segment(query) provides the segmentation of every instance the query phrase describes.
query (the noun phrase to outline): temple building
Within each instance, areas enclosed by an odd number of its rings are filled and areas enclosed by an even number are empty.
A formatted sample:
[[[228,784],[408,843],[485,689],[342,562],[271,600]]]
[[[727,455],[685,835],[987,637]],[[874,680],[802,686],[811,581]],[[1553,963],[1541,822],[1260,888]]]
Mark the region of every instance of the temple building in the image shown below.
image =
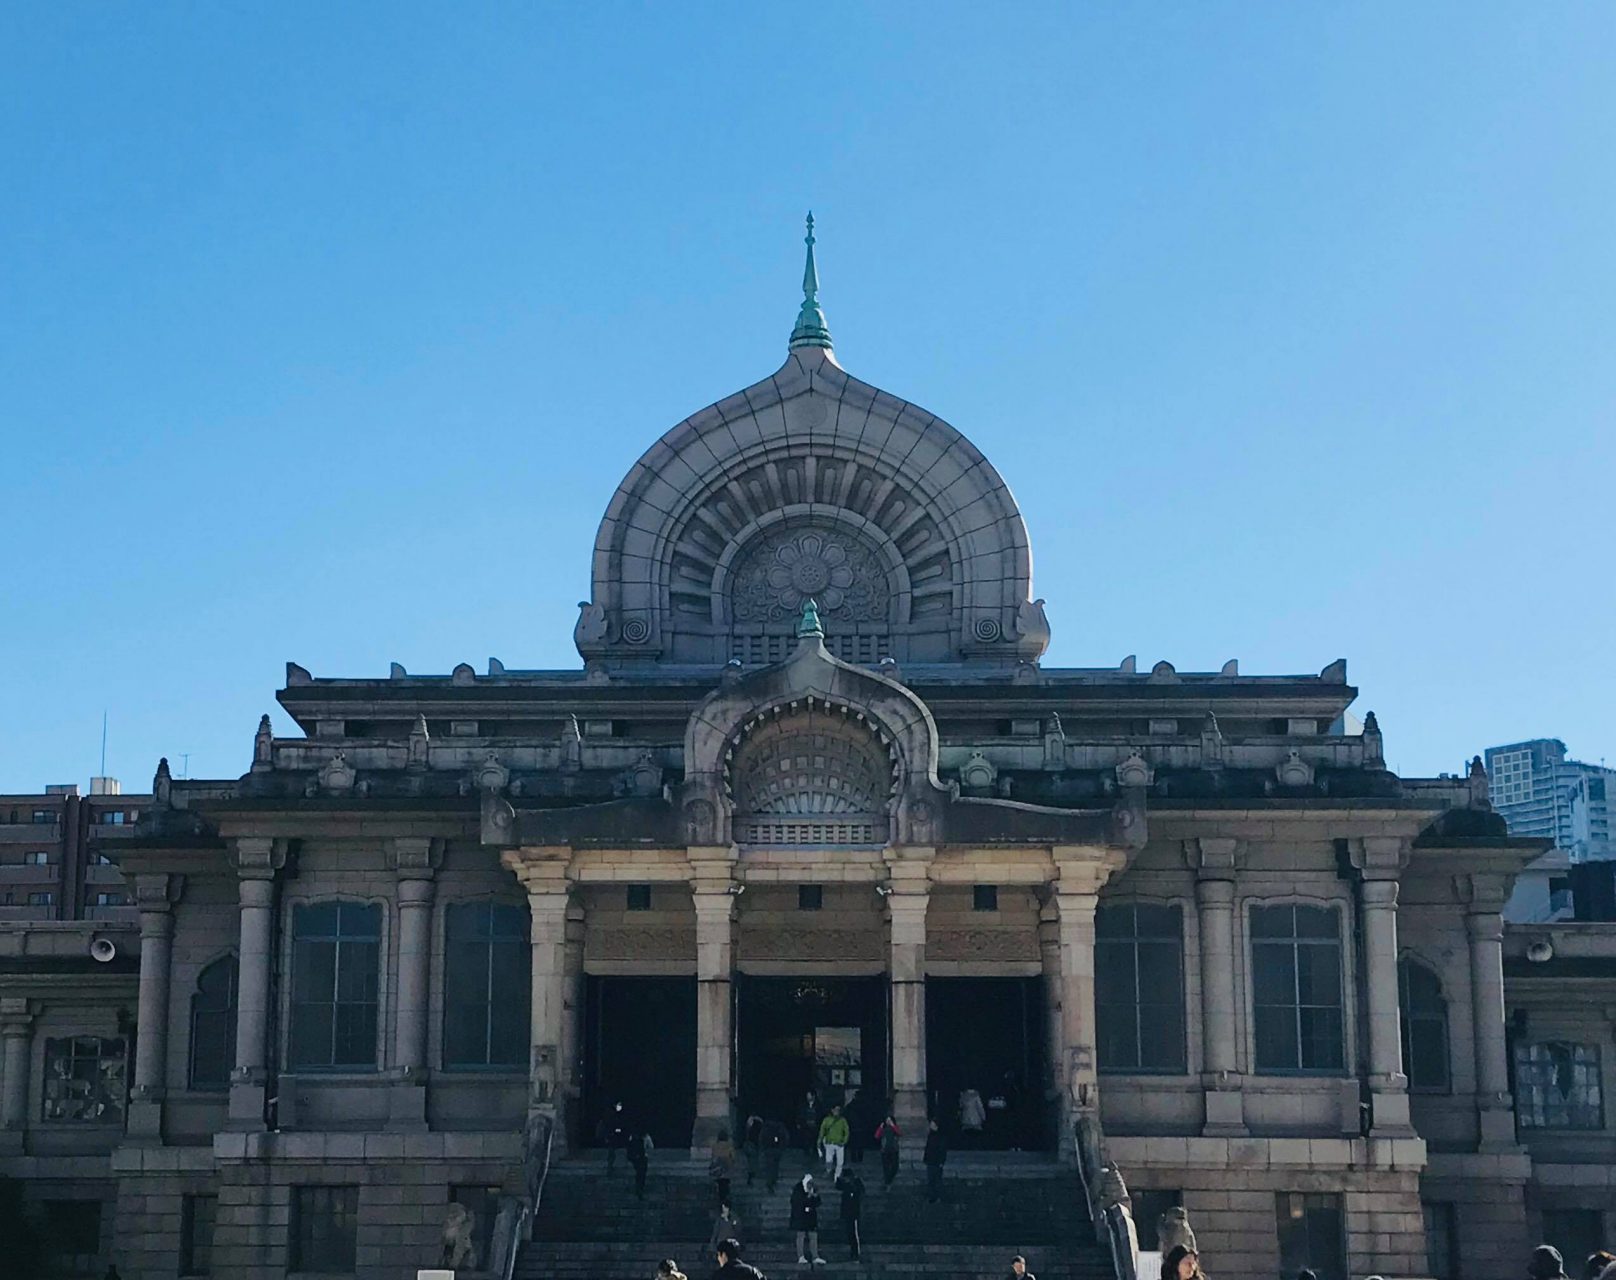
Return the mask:
[[[435,1264],[446,1213],[463,1204],[484,1227],[482,1270],[497,1266],[511,1212],[540,1178],[587,1166],[618,1103],[669,1152],[704,1152],[754,1114],[796,1125],[806,1106],[844,1102],[870,1128],[890,1110],[916,1148],[935,1118],[962,1159],[1077,1189],[1074,1165],[1124,1181],[1146,1246],[1161,1208],[1182,1204],[1214,1274],[1272,1276],[1307,1261],[1328,1280],[1362,1276],[1513,1278],[1543,1231],[1614,1226],[1603,1089],[1616,963],[1591,931],[1556,962],[1523,934],[1507,968],[1502,908],[1517,872],[1547,845],[1507,834],[1478,761],[1465,777],[1401,778],[1388,769],[1376,716],[1356,718],[1344,660],[1292,675],[1180,671],[1166,661],[1062,669],[1043,664],[1051,629],[1033,584],[1030,534],[1004,477],[953,425],[844,371],[820,307],[811,222],[803,300],[783,366],[661,434],[609,496],[574,634],[581,666],[328,678],[290,662],[277,700],[301,733],[277,738],[264,717],[241,777],[176,781],[161,764],[136,826],[114,846],[137,923],[0,921],[0,1174],[21,1179],[29,1214],[56,1227],[53,1266],[66,1275],[115,1262],[125,1280],[347,1274],[377,1280]],[[1506,971],[1525,985],[1507,1018]]]

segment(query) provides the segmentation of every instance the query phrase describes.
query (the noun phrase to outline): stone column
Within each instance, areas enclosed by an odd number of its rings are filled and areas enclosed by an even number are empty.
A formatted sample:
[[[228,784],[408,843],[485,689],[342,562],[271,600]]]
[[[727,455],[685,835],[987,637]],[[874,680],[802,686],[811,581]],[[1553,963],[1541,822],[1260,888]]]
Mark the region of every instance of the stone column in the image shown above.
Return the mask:
[[[890,924],[890,952],[889,975],[891,1001],[890,1055],[893,1069],[891,1086],[893,1113],[909,1145],[923,1145],[928,1107],[926,1052],[925,966],[927,913],[929,902],[929,860],[896,863],[887,906]]]
[[[517,874],[527,891],[530,914],[531,973],[530,992],[530,1066],[529,1111],[544,1110],[555,1117],[557,1128],[565,1128],[565,1098],[560,1088],[560,1057],[566,1000],[565,972],[566,925],[572,887],[569,875],[571,849],[517,849],[503,854],[505,864]]]
[[[1517,1150],[1512,1096],[1509,1085],[1502,947],[1503,923],[1501,912],[1507,886],[1502,876],[1478,875],[1460,877],[1461,895],[1467,902],[1466,926],[1469,943],[1478,1120],[1478,1149],[1484,1151]]]
[[[563,1003],[558,1063],[558,1095],[569,1117],[580,1114],[583,1081],[582,1038],[581,1025],[585,996],[584,953],[586,918],[583,906],[574,900],[566,912],[563,970]],[[556,1137],[568,1151],[575,1150],[587,1135],[573,1131],[581,1120],[575,1120],[571,1127],[563,1127]]]
[[[1365,973],[1361,976],[1366,990],[1369,1084],[1371,1096],[1372,1137],[1413,1136],[1405,1075],[1402,1068],[1398,976],[1397,910],[1398,878],[1409,859],[1408,843],[1399,837],[1354,839],[1347,845],[1351,861],[1360,874],[1359,897]]]
[[[16,1154],[22,1151],[24,1130],[27,1126],[28,1110],[32,1014],[27,999],[22,997],[0,997],[0,1039],[4,1042],[0,1055],[0,1148],[0,1152]]]
[[[174,922],[172,908],[181,888],[181,877],[162,874],[136,875],[133,892],[139,909],[141,948],[138,992],[136,1053],[126,1132],[133,1141],[161,1142],[162,1101],[165,1094],[171,957]]]
[[[231,1130],[258,1130],[264,1129],[270,992],[272,927],[277,895],[276,877],[285,863],[285,842],[269,838],[243,837],[233,841],[232,856],[239,878],[239,927],[236,1065],[232,1075],[228,1119]]]
[[[1236,1013],[1239,1003],[1236,978],[1234,918],[1238,873],[1244,851],[1241,841],[1225,837],[1197,837],[1184,841],[1185,862],[1195,871],[1202,1014],[1202,1080],[1204,1103],[1203,1136],[1244,1136],[1247,1132],[1243,1112],[1243,1077],[1240,1073]]]
[[[1061,1099],[1059,1153],[1068,1160],[1076,1158],[1075,1126],[1083,1116],[1097,1120],[1099,1105],[1096,1058],[1094,926],[1099,890],[1123,859],[1122,853],[1103,847],[1056,847],[1057,878],[1055,885],[1060,944],[1061,1034],[1063,1076],[1066,1086]]]
[[[733,1046],[732,996],[734,892],[733,858],[729,849],[715,849],[707,857],[691,849],[692,897],[696,919],[697,981],[697,1013],[696,1114],[691,1145],[698,1149],[710,1148],[720,1130],[732,1128],[731,1070]]]
[[[397,993],[393,1064],[395,1078],[389,1097],[389,1130],[426,1130],[427,1029],[428,1025],[432,918],[435,895],[434,875],[441,856],[441,842],[430,838],[394,838],[390,843],[390,855],[397,879],[398,928]]]
[[[1065,1091],[1061,996],[1061,960],[1059,910],[1053,894],[1046,886],[1041,895],[1038,931],[1044,990],[1046,1069],[1044,1085],[1044,1109],[1041,1121],[1041,1131],[1045,1139],[1058,1138],[1062,1095]]]

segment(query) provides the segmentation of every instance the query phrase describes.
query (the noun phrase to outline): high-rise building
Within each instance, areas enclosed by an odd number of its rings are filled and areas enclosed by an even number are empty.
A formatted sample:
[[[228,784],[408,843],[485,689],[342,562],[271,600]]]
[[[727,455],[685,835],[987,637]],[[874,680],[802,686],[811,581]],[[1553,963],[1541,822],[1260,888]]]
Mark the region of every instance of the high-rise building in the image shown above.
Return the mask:
[[[1550,838],[1575,861],[1616,859],[1616,844],[1612,840],[1609,804],[1616,787],[1616,770],[1568,758],[1566,745],[1558,739],[1537,739],[1485,749],[1493,805],[1505,819],[1512,835]]]
[[[78,784],[47,785],[41,793],[0,795],[0,920],[63,920],[134,919],[134,913],[117,860],[115,842],[132,834],[137,820],[152,798],[148,795],[123,795],[117,778],[92,778],[89,796],[81,795]]]

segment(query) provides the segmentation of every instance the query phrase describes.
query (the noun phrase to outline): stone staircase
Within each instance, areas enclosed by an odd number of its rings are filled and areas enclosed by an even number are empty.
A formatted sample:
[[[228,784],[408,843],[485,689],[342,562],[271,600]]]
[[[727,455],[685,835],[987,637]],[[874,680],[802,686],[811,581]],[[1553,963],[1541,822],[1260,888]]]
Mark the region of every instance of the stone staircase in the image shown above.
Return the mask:
[[[955,1154],[950,1157],[942,1203],[926,1203],[924,1168],[909,1159],[891,1190],[882,1186],[879,1159],[871,1152],[857,1168],[867,1185],[862,1224],[862,1264],[850,1264],[839,1215],[840,1194],[831,1191],[818,1163],[795,1151],[786,1155],[776,1193],[769,1194],[761,1181],[746,1185],[744,1164],[738,1161],[731,1197],[746,1260],[773,1278],[800,1273],[789,1217],[789,1187],[806,1170],[814,1173],[822,1194],[820,1248],[829,1265],[812,1269],[832,1280],[966,1278],[992,1280],[1009,1275],[1009,1257],[1022,1252],[1039,1280],[1114,1280],[1108,1253],[1092,1239],[1075,1173],[1043,1157],[1020,1154]],[[634,1197],[632,1171],[621,1162],[610,1179],[599,1153],[557,1161],[551,1169],[533,1239],[520,1253],[516,1274],[521,1280],[650,1280],[659,1259],[672,1256],[693,1280],[706,1280],[717,1264],[706,1251],[715,1202],[705,1157],[659,1152],[653,1158],[644,1201]]]

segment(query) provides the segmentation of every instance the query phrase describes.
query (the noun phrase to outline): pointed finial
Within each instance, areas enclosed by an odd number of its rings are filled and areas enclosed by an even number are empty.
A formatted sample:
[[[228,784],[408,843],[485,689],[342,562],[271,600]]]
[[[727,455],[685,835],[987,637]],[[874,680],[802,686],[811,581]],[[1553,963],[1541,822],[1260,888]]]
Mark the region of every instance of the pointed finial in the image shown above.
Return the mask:
[[[804,299],[788,347],[793,350],[809,347],[832,349],[832,342],[824,314],[818,303],[817,294],[819,286],[814,252],[813,215],[809,212],[806,219],[806,255],[803,282]]]
[[[821,622],[816,601],[810,598],[804,602],[801,616],[796,633],[799,638],[816,638],[823,639],[825,634]]]

